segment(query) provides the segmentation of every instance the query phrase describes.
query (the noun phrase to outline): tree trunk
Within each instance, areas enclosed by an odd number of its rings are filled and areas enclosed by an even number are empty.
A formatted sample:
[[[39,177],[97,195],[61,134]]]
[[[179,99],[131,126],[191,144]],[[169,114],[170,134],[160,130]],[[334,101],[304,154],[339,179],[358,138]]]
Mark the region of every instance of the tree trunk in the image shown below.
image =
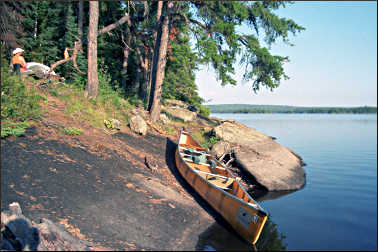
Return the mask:
[[[151,120],[154,122],[158,120],[160,116],[161,98],[163,83],[165,72],[166,61],[168,42],[169,29],[170,14],[173,6],[173,2],[168,2],[168,5],[166,13],[161,19],[161,24],[158,31],[157,38],[155,45],[154,54],[154,59],[152,76],[151,95],[149,110],[151,116]]]
[[[148,60],[151,64],[150,63],[149,73],[148,84],[146,90],[146,91],[150,93],[146,93],[147,99],[146,104],[147,102],[148,108],[148,110],[150,110],[150,106],[151,100],[150,95],[151,97],[151,87],[153,71],[154,59],[154,51],[152,51],[150,55]],[[158,1],[157,11],[156,16],[156,24],[153,35],[154,47],[155,48],[157,41],[157,31],[159,27],[162,10],[163,5],[163,1]]]
[[[124,42],[123,53],[123,59],[121,75],[122,77],[121,83],[122,81],[122,86],[126,91],[127,77],[128,59],[129,57],[130,47],[129,49],[130,43],[130,39],[131,35],[129,34],[128,33],[126,40],[126,42]],[[124,36],[122,33],[122,37]]]
[[[147,99],[147,98],[149,87],[149,70],[148,72],[149,66],[149,55],[148,53],[149,49],[147,48],[145,48],[145,53],[144,55],[142,69],[143,67],[143,83],[141,89],[141,100],[142,98],[145,102]]]
[[[140,85],[141,81],[139,80],[143,79],[143,82],[146,83],[146,73],[147,69],[146,62],[147,64],[146,57],[147,59],[147,55],[146,53],[144,58],[143,56],[139,46],[137,46],[136,38],[134,36],[134,42],[136,46],[137,58],[137,73],[136,84],[135,86],[137,91],[135,95],[137,97],[144,99],[144,85],[146,84]]]
[[[97,43],[98,25],[99,9],[99,5],[98,1],[89,1],[89,20],[88,43],[88,80],[86,88],[87,93],[88,97],[93,97],[93,98],[97,97],[98,91],[98,84],[97,61]]]
[[[79,12],[78,15],[78,32],[80,37],[84,36],[83,35],[83,0],[80,0],[78,3]]]
[[[140,87],[141,71],[142,73],[140,63],[139,64],[140,60],[138,59],[137,58],[136,75],[136,76],[134,84],[134,89],[133,87],[135,94],[134,92],[134,96],[138,98],[140,95]]]

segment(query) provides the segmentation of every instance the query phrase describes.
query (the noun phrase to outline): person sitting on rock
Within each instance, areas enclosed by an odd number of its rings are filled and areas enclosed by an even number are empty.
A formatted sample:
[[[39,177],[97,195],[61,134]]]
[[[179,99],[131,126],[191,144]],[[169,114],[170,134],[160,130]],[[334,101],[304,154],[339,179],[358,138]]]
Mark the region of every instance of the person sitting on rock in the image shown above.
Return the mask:
[[[25,60],[23,56],[20,55],[24,52],[24,50],[20,48],[16,48],[13,52],[12,62],[13,68],[13,73],[17,73],[19,76],[20,72],[23,72],[27,70],[27,65]]]

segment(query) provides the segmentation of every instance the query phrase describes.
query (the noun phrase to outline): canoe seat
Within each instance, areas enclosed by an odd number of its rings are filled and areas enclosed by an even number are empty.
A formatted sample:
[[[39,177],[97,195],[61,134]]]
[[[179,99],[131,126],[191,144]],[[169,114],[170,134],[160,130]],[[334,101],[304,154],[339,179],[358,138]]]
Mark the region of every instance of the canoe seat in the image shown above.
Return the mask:
[[[192,159],[190,159],[188,158],[184,158],[182,159],[188,162],[196,164],[195,163]],[[225,170],[225,168],[221,166],[215,166],[217,167],[213,167],[211,168],[215,168],[221,170]],[[202,163],[199,165],[209,166],[211,167],[211,164],[206,163]],[[196,168],[195,165],[194,168]]]
[[[232,184],[234,180],[233,178],[229,178],[222,176],[221,176],[214,174],[206,173],[202,172],[198,172],[199,175],[217,187],[221,189],[229,190],[230,185]]]

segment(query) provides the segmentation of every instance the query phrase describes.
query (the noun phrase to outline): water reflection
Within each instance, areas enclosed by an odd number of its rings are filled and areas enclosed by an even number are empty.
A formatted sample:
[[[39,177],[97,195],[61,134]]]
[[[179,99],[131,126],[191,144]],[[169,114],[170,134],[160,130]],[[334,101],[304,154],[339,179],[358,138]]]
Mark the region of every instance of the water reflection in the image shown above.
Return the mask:
[[[276,224],[271,220],[271,216],[270,216],[265,225],[258,241],[256,244],[256,249],[259,251],[286,251],[287,246],[288,245],[283,242],[286,237],[283,233],[279,232],[279,231]]]
[[[286,251],[286,244],[284,244],[285,235],[279,232],[275,223],[269,218],[266,223],[258,241],[255,246],[253,246],[242,239],[229,225],[222,223],[220,224],[216,222],[207,228],[199,237],[198,242],[196,246],[196,250],[207,251],[273,251]]]

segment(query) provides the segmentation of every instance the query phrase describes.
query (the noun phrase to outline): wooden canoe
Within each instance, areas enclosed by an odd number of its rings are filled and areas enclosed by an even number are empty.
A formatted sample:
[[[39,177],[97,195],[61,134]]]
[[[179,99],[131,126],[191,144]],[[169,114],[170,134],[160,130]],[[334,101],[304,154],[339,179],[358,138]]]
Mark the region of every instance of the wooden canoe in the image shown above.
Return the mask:
[[[205,200],[219,213],[223,216],[226,221],[248,242],[255,244],[260,236],[268,215],[256,201],[250,196],[246,190],[240,183],[240,178],[234,176],[231,171],[215,158],[193,138],[191,134],[181,129],[178,146],[175,155],[176,165],[180,173],[186,180],[201,196]]]

